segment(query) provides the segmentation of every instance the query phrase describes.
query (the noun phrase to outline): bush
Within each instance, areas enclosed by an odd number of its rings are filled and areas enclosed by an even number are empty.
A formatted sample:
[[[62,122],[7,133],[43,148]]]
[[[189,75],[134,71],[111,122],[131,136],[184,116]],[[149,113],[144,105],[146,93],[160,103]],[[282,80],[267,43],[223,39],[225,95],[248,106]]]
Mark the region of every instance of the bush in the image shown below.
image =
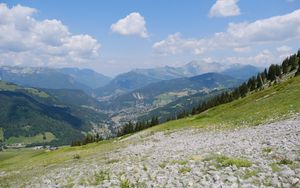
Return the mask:
[[[288,159],[283,159],[279,162],[277,163],[283,165],[288,165],[293,163],[294,162]]]
[[[73,159],[77,159],[77,160],[81,158],[79,154],[75,154],[73,157]]]

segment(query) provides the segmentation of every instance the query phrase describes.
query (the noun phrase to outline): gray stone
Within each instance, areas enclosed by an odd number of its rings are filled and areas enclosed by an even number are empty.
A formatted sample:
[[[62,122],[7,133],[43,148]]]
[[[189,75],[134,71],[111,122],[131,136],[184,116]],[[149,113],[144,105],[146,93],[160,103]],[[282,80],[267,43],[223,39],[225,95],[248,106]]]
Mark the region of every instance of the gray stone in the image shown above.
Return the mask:
[[[299,183],[299,179],[298,178],[290,177],[289,179],[289,183],[292,183],[290,184],[295,185]]]
[[[233,182],[232,183],[237,181],[237,178],[234,176],[230,176],[226,178],[229,182]]]
[[[282,171],[281,170],[280,175],[282,175],[284,177],[290,177],[295,175],[295,172],[294,171],[289,169],[286,169]]]

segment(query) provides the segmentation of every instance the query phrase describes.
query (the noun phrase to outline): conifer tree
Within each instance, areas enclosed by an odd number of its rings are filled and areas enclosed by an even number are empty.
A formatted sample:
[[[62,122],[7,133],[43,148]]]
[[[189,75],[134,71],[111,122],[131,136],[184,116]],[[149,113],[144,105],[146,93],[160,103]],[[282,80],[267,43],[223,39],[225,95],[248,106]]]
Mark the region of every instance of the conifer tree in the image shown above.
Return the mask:
[[[257,88],[262,88],[263,84],[262,78],[260,72],[257,76],[256,80],[257,84]]]
[[[287,57],[283,62],[282,65],[283,74],[285,74],[289,72],[289,66],[288,61],[289,61]]]
[[[268,80],[274,81],[276,78],[276,67],[273,63],[269,68],[268,75],[267,79],[268,77]]]

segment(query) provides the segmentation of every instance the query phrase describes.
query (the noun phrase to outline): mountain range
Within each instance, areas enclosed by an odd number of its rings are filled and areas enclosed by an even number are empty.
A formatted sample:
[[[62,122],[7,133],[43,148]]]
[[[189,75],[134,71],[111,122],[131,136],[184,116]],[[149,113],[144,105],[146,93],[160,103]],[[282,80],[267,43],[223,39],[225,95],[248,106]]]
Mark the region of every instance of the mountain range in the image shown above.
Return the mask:
[[[263,69],[261,68],[249,65],[236,64],[230,65],[225,65],[217,63],[202,63],[194,61],[180,67],[172,67],[168,66],[149,69],[136,69],[126,73],[121,74],[117,76],[109,82],[106,86],[98,88],[94,90],[94,95],[98,97],[101,100],[106,100],[111,97],[116,95],[120,95],[148,85],[149,84],[165,80],[169,80],[179,78],[187,77],[191,77],[203,74],[208,72],[212,72],[221,73],[221,74],[231,76],[237,79],[245,80],[261,71]]]
[[[24,86],[29,87],[57,89],[76,89],[84,91],[88,94],[92,93],[94,88],[101,87],[107,84],[111,79],[108,77],[89,69],[67,68],[57,69],[41,67],[19,67],[15,66],[13,67],[5,66],[0,68],[0,76],[1,80],[18,84]]]
[[[226,88],[231,88],[241,83],[241,80],[225,75],[218,73],[207,73],[192,77],[186,77],[160,81],[155,83],[152,83],[146,86],[118,96],[112,99],[108,106],[111,108],[119,108],[133,107],[137,105],[142,104],[147,106],[150,105],[158,107],[163,106],[181,97],[189,96],[201,92],[208,93],[213,90],[218,90]]]

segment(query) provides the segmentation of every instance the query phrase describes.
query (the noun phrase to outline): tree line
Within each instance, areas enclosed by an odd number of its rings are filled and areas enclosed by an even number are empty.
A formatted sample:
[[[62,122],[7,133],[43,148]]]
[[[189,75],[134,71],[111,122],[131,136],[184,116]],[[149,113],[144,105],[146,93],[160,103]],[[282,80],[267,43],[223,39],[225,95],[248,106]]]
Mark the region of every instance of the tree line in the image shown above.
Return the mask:
[[[98,142],[104,140],[102,136],[101,136],[97,133],[96,135],[88,134],[86,135],[84,139],[75,140],[71,142],[71,146],[80,146],[95,142]]]
[[[159,124],[159,122],[158,117],[151,117],[153,118],[149,121],[142,121],[134,122],[130,121],[126,123],[117,130],[116,136],[118,137],[136,132],[146,129]],[[95,142],[98,142],[104,140],[99,134],[94,135],[88,134],[87,134],[84,139],[80,139],[78,140],[72,141],[71,146],[80,146]]]
[[[158,117],[152,117],[152,119],[147,121],[138,121],[134,123],[131,121],[130,121],[123,126],[120,130],[118,130],[117,136],[121,136],[132,133],[140,131],[154,126],[159,124],[160,123]]]

